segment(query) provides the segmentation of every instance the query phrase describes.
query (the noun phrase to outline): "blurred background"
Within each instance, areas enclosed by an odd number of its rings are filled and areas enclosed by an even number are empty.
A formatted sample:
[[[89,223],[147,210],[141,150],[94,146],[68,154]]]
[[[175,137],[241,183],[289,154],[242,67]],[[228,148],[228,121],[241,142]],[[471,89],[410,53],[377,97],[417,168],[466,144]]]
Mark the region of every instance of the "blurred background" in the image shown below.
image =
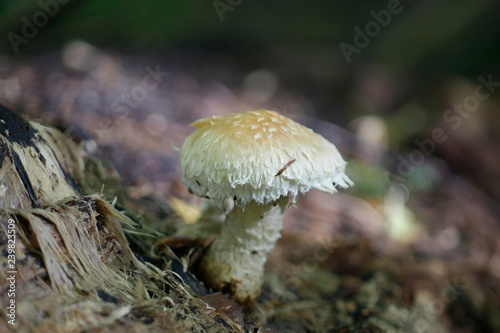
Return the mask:
[[[357,276],[376,270],[369,263],[376,257],[379,270],[388,271],[402,289],[402,301],[408,307],[440,301],[444,307],[434,309],[434,319],[423,318],[427,329],[466,331],[494,331],[500,328],[500,247],[497,242],[500,236],[500,139],[500,63],[497,58],[500,51],[500,2],[488,0],[315,1],[241,0],[190,1],[136,1],[0,0],[0,103],[41,122],[61,128],[82,143],[88,153],[111,160],[121,176],[130,196],[164,200],[175,196],[197,205],[201,201],[189,195],[179,180],[177,149],[191,130],[188,125],[198,118],[263,108],[278,111],[310,127],[335,143],[349,164],[347,172],[357,186],[333,197],[314,191],[302,197],[288,215],[281,245],[283,250],[299,232],[318,243],[326,242],[325,237],[340,237],[344,259],[318,263],[334,274],[348,273]],[[447,282],[460,280],[457,297],[444,299],[442,291]]]

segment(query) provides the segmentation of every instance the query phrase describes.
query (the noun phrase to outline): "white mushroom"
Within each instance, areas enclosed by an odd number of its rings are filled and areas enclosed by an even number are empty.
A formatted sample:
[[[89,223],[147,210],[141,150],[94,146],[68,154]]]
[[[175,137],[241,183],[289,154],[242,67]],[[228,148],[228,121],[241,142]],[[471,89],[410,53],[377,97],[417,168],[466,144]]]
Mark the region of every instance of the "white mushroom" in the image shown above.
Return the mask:
[[[183,182],[190,191],[202,197],[210,197],[216,204],[228,213],[220,234],[214,241],[200,261],[200,269],[207,284],[212,287],[232,291],[239,302],[253,301],[260,293],[266,258],[279,239],[284,214],[290,197],[294,200],[298,193],[305,193],[314,188],[329,193],[337,192],[337,186],[345,188],[354,184],[344,173],[346,164],[335,146],[317,133],[273,111],[260,110],[196,120],[192,125],[198,129],[186,139],[182,147],[180,159]]]

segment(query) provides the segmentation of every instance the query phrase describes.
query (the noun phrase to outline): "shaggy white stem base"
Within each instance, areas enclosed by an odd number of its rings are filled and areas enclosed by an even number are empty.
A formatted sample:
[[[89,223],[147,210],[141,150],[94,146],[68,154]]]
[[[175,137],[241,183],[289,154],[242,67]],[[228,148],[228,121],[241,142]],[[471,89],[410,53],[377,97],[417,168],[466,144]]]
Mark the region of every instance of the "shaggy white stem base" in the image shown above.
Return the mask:
[[[263,280],[264,267],[268,255],[275,246],[276,242],[281,236],[280,232],[282,228],[283,218],[288,202],[288,197],[282,197],[273,204],[261,205],[254,202],[250,203],[243,212],[242,208],[236,207],[228,214],[220,235],[216,238],[200,261],[200,269],[206,282],[210,287],[218,289],[229,289],[233,294],[236,300],[242,302],[254,300],[260,293]]]

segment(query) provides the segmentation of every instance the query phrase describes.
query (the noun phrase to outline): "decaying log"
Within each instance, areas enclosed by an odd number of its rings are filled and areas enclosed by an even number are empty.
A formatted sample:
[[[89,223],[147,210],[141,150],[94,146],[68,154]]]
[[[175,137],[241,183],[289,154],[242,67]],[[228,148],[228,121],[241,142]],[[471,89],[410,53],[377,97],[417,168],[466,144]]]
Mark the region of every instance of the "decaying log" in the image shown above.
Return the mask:
[[[148,262],[139,260],[131,249],[122,227],[133,228],[138,225],[98,194],[92,193],[83,194],[82,188],[88,189],[84,176],[87,159],[78,145],[58,130],[29,121],[0,105],[0,249],[2,253],[0,279],[0,303],[3,309],[15,299],[15,327],[3,313],[0,320],[0,332],[15,328],[21,331],[58,332],[100,331],[169,332],[201,331],[218,332],[241,331],[240,324],[203,300],[182,278],[167,267],[158,267]],[[15,277],[15,289],[14,296],[8,294],[12,273]],[[14,249],[13,256],[9,256],[9,249]],[[16,264],[11,266],[13,257]],[[16,233],[9,232],[13,227]]]

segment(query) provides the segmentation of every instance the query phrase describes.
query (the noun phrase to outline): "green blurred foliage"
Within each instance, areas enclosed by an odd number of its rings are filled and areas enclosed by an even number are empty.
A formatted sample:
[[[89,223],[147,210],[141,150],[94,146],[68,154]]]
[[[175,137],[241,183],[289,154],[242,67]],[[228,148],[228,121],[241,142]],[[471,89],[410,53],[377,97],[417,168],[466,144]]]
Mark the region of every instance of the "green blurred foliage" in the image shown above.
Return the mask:
[[[349,162],[349,165],[347,171],[348,176],[355,182],[355,190],[360,196],[368,198],[382,199],[386,196],[388,189],[391,184],[388,171],[378,165],[368,164],[355,160]]]
[[[374,18],[370,12],[387,9],[387,1],[301,1],[297,0],[287,1],[278,0],[260,1],[244,0],[224,13],[221,21],[212,1],[152,1],[108,0],[78,1],[74,0],[59,6],[58,11],[29,43],[21,46],[21,53],[36,53],[59,48],[68,40],[78,38],[102,47],[146,51],[159,50],[188,45],[239,48],[242,52],[260,49],[266,52],[266,46],[285,45],[307,46],[312,45],[333,45],[343,61],[339,46],[341,42],[353,43],[355,25],[362,29]],[[498,1],[486,0],[469,0],[413,1],[401,1],[402,12],[392,16],[390,24],[381,31],[360,54],[353,54],[353,60],[362,62],[368,59],[390,64],[398,69],[475,75],[486,70],[498,69],[497,55],[500,50],[499,21],[497,17],[500,7]],[[8,32],[21,34],[22,17],[32,18],[42,8],[37,0],[2,0],[0,6],[0,46],[2,52],[13,53],[7,37]]]

